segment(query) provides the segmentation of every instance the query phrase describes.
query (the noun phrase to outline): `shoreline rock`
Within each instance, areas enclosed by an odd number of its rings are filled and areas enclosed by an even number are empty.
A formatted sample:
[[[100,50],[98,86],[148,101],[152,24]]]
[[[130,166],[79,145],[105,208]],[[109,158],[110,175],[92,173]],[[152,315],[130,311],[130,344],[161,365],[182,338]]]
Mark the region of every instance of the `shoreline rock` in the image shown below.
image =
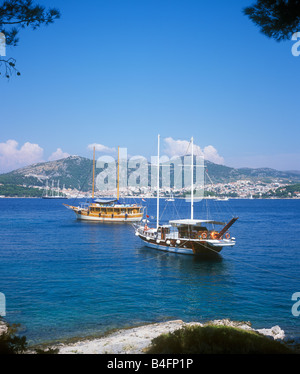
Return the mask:
[[[76,343],[56,345],[55,347],[59,349],[59,354],[144,354],[146,349],[150,346],[152,339],[164,333],[172,332],[185,326],[190,326],[194,325],[203,326],[210,324],[211,325],[222,325],[239,328],[250,331],[256,331],[261,334],[276,340],[285,340],[285,332],[278,326],[271,327],[270,329],[253,329],[250,322],[240,322],[232,321],[228,319],[223,320],[215,320],[204,324],[197,322],[186,323],[181,320],[176,320],[152,324],[126,329],[122,329],[102,337],[90,340],[80,341]]]
[[[0,320],[0,335],[6,332],[7,332],[7,330],[8,328],[6,323],[2,320]]]

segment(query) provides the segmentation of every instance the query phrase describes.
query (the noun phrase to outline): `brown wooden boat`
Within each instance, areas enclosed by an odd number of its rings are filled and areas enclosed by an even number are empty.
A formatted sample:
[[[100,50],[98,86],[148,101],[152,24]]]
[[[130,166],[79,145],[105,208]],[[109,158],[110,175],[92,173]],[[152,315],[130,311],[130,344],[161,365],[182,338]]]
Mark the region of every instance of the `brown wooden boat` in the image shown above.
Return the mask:
[[[142,220],[144,212],[144,207],[140,205],[134,204],[126,204],[119,202],[119,151],[118,154],[118,167],[117,190],[117,198],[110,199],[106,199],[94,198],[94,190],[95,168],[95,149],[94,147],[93,166],[93,177],[92,194],[92,198],[91,202],[82,203],[78,206],[74,206],[66,204],[62,204],[75,212],[77,219],[98,222],[137,222]]]

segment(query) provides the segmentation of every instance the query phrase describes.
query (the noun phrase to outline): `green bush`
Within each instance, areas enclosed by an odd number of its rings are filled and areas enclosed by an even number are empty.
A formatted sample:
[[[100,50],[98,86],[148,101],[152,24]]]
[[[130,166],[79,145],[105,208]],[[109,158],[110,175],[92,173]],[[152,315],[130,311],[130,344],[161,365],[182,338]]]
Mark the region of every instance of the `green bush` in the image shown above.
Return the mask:
[[[19,325],[15,324],[11,325],[7,325],[7,331],[1,334],[0,337],[0,354],[18,354],[23,353],[26,351],[27,347],[26,337],[20,337],[16,335]]]
[[[26,337],[24,336],[20,337],[16,335],[18,331],[20,324],[11,324],[6,323],[7,330],[0,335],[0,354],[20,354],[27,353],[28,351]],[[57,354],[60,350],[57,348],[46,347],[48,348],[38,348],[34,349],[31,353],[42,354]],[[0,317],[0,322],[2,321]]]
[[[160,335],[152,340],[152,344],[146,353],[151,354],[279,354],[294,353],[291,349],[281,343],[268,338],[253,331],[247,331],[237,328],[222,326],[188,326],[170,333]]]

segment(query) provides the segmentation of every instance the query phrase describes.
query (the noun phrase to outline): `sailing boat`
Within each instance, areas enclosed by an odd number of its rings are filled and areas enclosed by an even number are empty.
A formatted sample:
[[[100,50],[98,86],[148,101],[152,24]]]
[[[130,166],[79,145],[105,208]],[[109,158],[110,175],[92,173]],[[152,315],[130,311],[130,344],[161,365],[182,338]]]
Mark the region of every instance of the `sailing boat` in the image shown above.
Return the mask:
[[[50,193],[48,193],[49,188],[48,183],[48,179],[46,182],[45,195],[42,196],[43,199],[66,199],[66,196],[64,195],[60,195],[59,180],[57,183],[57,187],[55,190],[54,186],[54,182],[52,179],[52,188],[50,188]],[[55,192],[58,191],[58,193]]]
[[[104,199],[94,198],[94,191],[95,169],[95,149],[94,147],[93,160],[93,173],[92,196],[92,201],[88,203],[82,203],[78,206],[74,206],[62,204],[75,212],[77,219],[81,220],[85,220],[99,222],[134,222],[141,221],[143,217],[144,211],[144,207],[136,204],[123,204],[119,202],[119,146],[118,148],[118,164],[117,187],[117,198],[109,199]]]
[[[165,200],[166,201],[170,202],[174,202],[175,200],[173,196],[173,193],[171,193],[170,197]]]
[[[147,247],[165,251],[183,254],[199,255],[214,252],[220,252],[223,247],[231,247],[235,245],[235,238],[230,237],[228,230],[238,218],[234,217],[227,223],[211,220],[194,219],[194,202],[193,181],[194,177],[193,172],[194,167],[193,162],[193,137],[191,140],[191,213],[190,219],[170,220],[168,225],[159,225],[159,158],[160,136],[158,136],[157,189],[157,220],[155,229],[148,227],[147,223],[138,225],[134,225],[135,229],[135,235],[139,237]],[[214,229],[215,225],[219,225],[224,226],[218,231]],[[212,229],[208,229],[209,225],[212,225]]]

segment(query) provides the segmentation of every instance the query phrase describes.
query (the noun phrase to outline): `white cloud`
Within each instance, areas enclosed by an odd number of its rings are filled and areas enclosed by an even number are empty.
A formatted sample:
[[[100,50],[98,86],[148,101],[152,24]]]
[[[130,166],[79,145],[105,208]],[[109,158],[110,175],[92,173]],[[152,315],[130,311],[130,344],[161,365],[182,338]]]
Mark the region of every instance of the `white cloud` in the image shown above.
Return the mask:
[[[18,141],[11,139],[4,143],[0,143],[0,172],[6,172],[22,167],[35,163],[43,161],[43,149],[38,144],[34,144],[29,142],[24,143],[21,148],[18,149]]]
[[[48,159],[49,161],[53,161],[69,157],[71,155],[65,152],[63,152],[61,148],[57,148],[57,150],[51,154],[49,158]]]
[[[98,152],[107,153],[112,153],[116,152],[116,150],[115,148],[111,148],[103,145],[102,144],[92,143],[94,144],[89,144],[87,148],[91,150],[93,150],[95,146],[95,150]]]
[[[188,153],[191,153],[191,149],[190,142],[186,140],[174,140],[173,138],[169,137],[164,139],[165,144],[164,151],[167,155],[171,157],[176,156],[182,156]],[[202,155],[202,152],[200,147],[194,144],[194,154],[201,155]]]
[[[164,147],[164,151],[167,155],[171,157],[176,156],[182,156],[186,154],[191,154],[191,146],[189,141],[185,140],[175,140],[170,137],[164,139],[165,146]],[[204,156],[204,158],[215,163],[220,164],[224,164],[224,158],[219,155],[215,147],[211,145],[207,146],[202,150],[200,146],[199,146],[194,143],[193,148],[194,154],[197,155]]]
[[[203,151],[204,157],[204,158],[217,164],[224,164],[224,158],[218,154],[218,151],[211,145],[204,147]]]

